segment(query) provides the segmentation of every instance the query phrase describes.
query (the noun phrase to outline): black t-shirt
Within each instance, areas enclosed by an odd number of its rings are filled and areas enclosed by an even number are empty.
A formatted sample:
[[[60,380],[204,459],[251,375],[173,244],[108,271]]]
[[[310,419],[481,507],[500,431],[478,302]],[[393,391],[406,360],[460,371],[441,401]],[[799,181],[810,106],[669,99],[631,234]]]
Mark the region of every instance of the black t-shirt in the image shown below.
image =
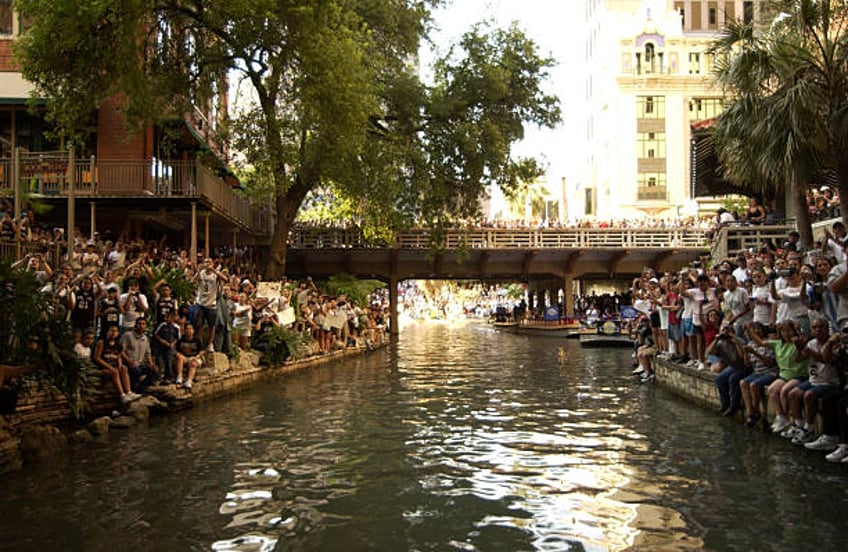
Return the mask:
[[[177,343],[177,351],[187,357],[192,357],[198,355],[202,349],[202,345],[198,337],[196,335],[189,339],[187,336],[182,336]]]
[[[176,302],[173,296],[166,298],[161,296],[160,295],[156,301],[155,310],[155,317],[157,326],[166,321],[168,313],[176,309]]]
[[[112,367],[118,367],[118,360],[123,350],[122,346],[118,340],[111,344],[108,341],[104,340],[100,358]]]
[[[99,307],[100,321],[101,331],[101,335],[105,336],[108,328],[114,326],[119,327],[120,319],[120,308],[116,299],[114,302],[107,299],[101,299]]]
[[[71,319],[75,326],[85,329],[93,324],[95,315],[96,295],[93,288],[86,291],[79,287],[75,290],[75,306],[71,315]]]

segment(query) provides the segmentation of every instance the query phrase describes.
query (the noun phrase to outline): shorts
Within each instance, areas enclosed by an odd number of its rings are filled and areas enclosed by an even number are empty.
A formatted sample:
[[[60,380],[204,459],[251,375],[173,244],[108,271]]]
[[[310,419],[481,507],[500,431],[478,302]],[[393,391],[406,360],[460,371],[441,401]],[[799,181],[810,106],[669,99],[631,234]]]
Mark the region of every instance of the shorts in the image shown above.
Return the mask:
[[[778,378],[774,374],[764,373],[757,374],[753,373],[741,380],[750,385],[758,386],[762,387],[766,387],[776,380]]]
[[[669,330],[669,311],[665,309],[659,309],[660,323],[660,329],[665,330]]]
[[[681,325],[683,332],[684,336],[691,337],[695,336],[695,331],[693,323],[691,318],[683,318]]]
[[[810,391],[818,398],[822,397],[824,395],[830,391],[838,388],[838,386],[829,385],[823,384],[813,384],[808,380],[800,384],[796,388],[803,392]]]
[[[677,342],[682,340],[683,335],[683,331],[681,323],[676,323],[668,325],[668,330],[669,338],[673,341]]]
[[[214,328],[217,324],[218,317],[217,314],[217,308],[214,307],[210,308],[199,306],[197,317],[195,324],[197,330],[200,330],[204,323],[205,322],[209,327]]]
[[[660,315],[658,311],[652,311],[650,314],[650,324],[651,328],[657,328],[657,329],[661,327],[661,322]]]
[[[640,346],[637,350],[637,355],[645,357],[650,356],[654,356],[657,351],[655,347],[651,346]]]

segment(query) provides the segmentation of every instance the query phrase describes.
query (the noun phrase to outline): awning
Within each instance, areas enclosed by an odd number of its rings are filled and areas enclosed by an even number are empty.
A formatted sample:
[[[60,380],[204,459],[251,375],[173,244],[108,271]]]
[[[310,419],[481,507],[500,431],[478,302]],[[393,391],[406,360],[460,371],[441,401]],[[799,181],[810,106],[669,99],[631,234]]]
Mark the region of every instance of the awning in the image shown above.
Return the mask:
[[[31,83],[25,80],[19,72],[0,72],[0,104],[7,104],[20,105],[25,104],[30,97],[34,87]]]

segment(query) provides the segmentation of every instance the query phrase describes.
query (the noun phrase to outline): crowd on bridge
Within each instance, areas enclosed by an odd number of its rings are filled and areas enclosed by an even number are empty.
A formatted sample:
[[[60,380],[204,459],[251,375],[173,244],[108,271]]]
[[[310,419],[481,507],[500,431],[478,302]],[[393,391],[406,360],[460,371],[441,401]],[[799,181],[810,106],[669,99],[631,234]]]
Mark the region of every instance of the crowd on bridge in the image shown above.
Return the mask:
[[[848,366],[848,236],[841,220],[827,229],[825,239],[814,248],[800,243],[798,232],[790,232],[783,244],[764,243],[760,249],[743,251],[712,266],[688,266],[677,272],[658,274],[649,268],[631,283],[632,305],[641,313],[634,372],[646,382],[654,378],[654,356],[688,365],[694,369],[715,371],[722,415],[732,416],[743,410],[747,427],[755,427],[764,422],[761,401],[764,395],[775,418],[769,429],[797,445],[828,452],[828,461],[848,463],[848,396],[845,371]],[[823,422],[818,434],[815,421],[818,414]]]

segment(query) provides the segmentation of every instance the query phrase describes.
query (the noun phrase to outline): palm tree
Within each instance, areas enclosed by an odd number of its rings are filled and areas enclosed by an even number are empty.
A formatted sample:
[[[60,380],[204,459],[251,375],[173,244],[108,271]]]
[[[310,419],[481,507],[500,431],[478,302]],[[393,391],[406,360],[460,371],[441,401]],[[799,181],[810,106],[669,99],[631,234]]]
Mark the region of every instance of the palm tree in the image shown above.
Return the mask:
[[[715,56],[714,75],[728,98],[727,108],[717,119],[713,140],[725,179],[767,193],[792,193],[798,200],[797,225],[806,243],[813,243],[805,199],[805,189],[828,174],[836,178],[841,198],[848,198],[848,157],[844,153],[848,144],[848,20],[848,0],[777,0],[770,3],[771,13],[776,14],[768,26],[757,27],[736,21],[727,24],[709,50]]]

